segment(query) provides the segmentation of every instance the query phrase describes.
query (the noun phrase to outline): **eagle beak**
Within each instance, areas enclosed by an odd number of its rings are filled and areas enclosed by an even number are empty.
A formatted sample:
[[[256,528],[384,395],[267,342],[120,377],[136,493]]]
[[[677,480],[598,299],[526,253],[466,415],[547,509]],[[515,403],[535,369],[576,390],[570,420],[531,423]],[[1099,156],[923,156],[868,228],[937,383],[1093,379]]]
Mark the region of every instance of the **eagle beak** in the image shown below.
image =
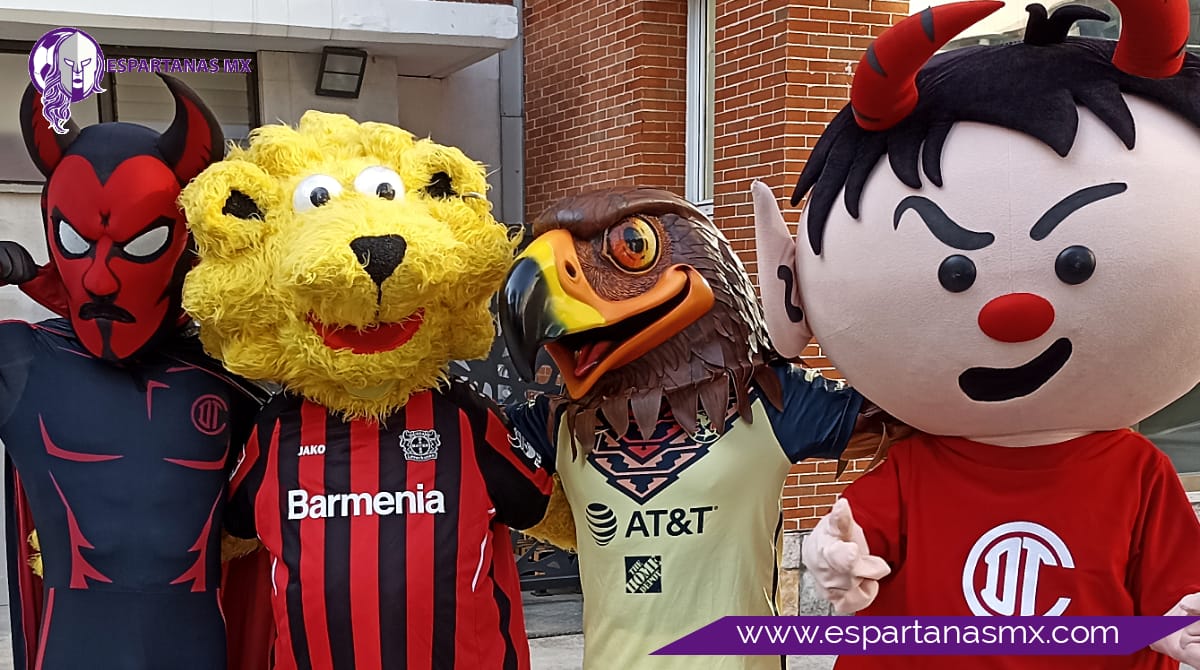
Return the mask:
[[[545,346],[557,365],[571,397],[580,399],[604,373],[633,361],[662,343],[710,310],[715,300],[708,284],[691,265],[675,265],[664,271],[656,284],[644,293],[616,302],[599,296],[585,277],[575,250],[575,240],[567,229],[556,229],[537,237],[516,260],[505,281],[500,302],[501,328],[514,368],[526,381],[533,378],[537,349]]]
[[[543,345],[567,334],[599,327],[606,323],[604,317],[593,307],[569,295],[561,284],[557,258],[567,255],[557,248],[565,245],[573,262],[564,273],[568,278],[573,272],[578,278],[580,270],[574,254],[572,238],[566,230],[555,230],[534,240],[516,260],[506,278],[500,302],[500,324],[510,358],[518,374],[527,381],[533,380],[537,352]]]

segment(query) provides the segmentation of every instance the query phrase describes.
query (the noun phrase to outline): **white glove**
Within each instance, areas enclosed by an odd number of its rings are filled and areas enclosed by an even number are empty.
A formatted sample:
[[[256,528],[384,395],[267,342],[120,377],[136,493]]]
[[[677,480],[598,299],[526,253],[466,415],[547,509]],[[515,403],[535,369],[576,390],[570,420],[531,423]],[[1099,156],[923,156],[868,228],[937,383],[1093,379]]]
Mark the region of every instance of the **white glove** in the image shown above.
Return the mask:
[[[1151,645],[1152,649],[1184,664],[1195,667],[1200,665],[1200,622],[1196,622],[1181,630]],[[1195,593],[1184,597],[1178,604],[1164,615],[1168,616],[1200,616],[1200,593]]]
[[[878,580],[890,574],[891,570],[882,558],[871,555],[862,528],[854,521],[849,502],[844,498],[838,500],[829,514],[821,519],[814,530],[802,545],[802,559],[805,566],[813,575],[820,595],[833,604],[836,611],[842,614],[854,613],[870,605],[878,593]]]

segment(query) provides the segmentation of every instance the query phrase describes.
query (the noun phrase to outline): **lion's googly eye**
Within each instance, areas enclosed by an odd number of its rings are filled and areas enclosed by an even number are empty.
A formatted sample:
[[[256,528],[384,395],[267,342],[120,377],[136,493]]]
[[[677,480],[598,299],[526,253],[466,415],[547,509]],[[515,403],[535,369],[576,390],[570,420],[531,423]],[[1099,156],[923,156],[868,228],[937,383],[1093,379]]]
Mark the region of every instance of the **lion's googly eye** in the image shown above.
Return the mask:
[[[297,186],[293,195],[293,208],[298,214],[326,204],[333,198],[341,194],[343,190],[342,185],[332,176],[317,174],[305,178]]]
[[[356,190],[363,194],[379,197],[386,200],[404,199],[404,186],[398,174],[389,168],[381,166],[374,166],[363,169],[355,179],[354,185]]]

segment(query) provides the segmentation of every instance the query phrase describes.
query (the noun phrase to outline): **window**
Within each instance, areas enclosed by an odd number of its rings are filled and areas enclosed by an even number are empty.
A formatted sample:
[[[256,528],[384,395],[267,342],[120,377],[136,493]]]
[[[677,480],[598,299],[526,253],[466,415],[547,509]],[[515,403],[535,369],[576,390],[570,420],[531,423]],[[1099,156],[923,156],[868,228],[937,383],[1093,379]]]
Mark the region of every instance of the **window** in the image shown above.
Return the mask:
[[[1097,37],[1115,40],[1120,36],[1120,15],[1115,5],[1109,0],[1084,0],[1083,4],[1090,6],[1105,12],[1114,19],[1103,23],[1095,21],[1082,21],[1077,23],[1079,34],[1086,37]],[[1200,54],[1200,0],[1189,0],[1190,14],[1190,29],[1187,47],[1188,51]]]
[[[18,105],[30,80],[28,61],[30,45],[22,53],[5,51],[0,53],[0,99],[6,101],[6,105],[0,108],[0,181],[33,184],[40,184],[45,180],[28,156],[20,124]],[[93,124],[99,121],[98,100],[94,97],[72,107],[72,118],[79,124]]]
[[[686,177],[685,197],[694,203],[706,206],[710,213],[713,193],[714,133],[715,0],[688,0],[688,32]]]
[[[121,121],[143,125],[164,132],[174,117],[174,102],[169,92],[156,75],[150,72],[111,72],[106,75],[103,86],[105,91],[71,107],[72,119],[81,127],[104,121]],[[0,92],[8,93],[0,98],[13,101],[10,113],[0,115],[0,182],[41,184],[43,179],[28,157],[15,107],[29,82],[27,59],[32,43],[7,42],[0,44]],[[258,125],[257,82],[253,73],[169,72],[194,90],[213,112],[221,125],[227,140],[244,143],[250,130]],[[212,59],[254,58],[254,54],[211,51],[192,52],[113,47],[104,49],[106,58],[199,58]],[[257,64],[252,60],[252,70],[257,70]]]
[[[1185,483],[1191,482],[1191,490],[1200,491],[1200,385],[1177,401],[1140,423],[1137,428],[1169,456],[1179,472],[1194,475],[1185,479]]]

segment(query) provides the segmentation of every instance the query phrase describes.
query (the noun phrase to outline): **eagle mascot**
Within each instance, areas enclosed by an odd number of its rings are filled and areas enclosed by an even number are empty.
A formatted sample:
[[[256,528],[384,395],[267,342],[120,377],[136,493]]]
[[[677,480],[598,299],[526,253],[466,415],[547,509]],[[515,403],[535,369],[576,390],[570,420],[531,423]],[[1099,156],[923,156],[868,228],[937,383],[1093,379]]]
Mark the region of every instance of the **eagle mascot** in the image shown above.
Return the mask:
[[[775,611],[777,556],[782,527],[780,493],[791,464],[809,457],[843,457],[852,435],[858,434],[857,454],[872,453],[886,442],[882,415],[865,421],[863,399],[857,392],[783,361],[773,352],[750,279],[727,240],[700,210],[668,192],[626,188],[585,193],[559,202],[533,223],[534,240],[512,265],[501,296],[501,329],[517,372],[530,379],[537,349],[546,348],[563,377],[567,395],[508,407],[509,416],[558,478],[560,491],[534,535],[578,551],[583,582],[586,668],[672,669],[694,667],[692,659],[648,655],[686,632],[726,615],[766,615]],[[779,668],[778,657],[709,658],[705,667],[726,669]]]

